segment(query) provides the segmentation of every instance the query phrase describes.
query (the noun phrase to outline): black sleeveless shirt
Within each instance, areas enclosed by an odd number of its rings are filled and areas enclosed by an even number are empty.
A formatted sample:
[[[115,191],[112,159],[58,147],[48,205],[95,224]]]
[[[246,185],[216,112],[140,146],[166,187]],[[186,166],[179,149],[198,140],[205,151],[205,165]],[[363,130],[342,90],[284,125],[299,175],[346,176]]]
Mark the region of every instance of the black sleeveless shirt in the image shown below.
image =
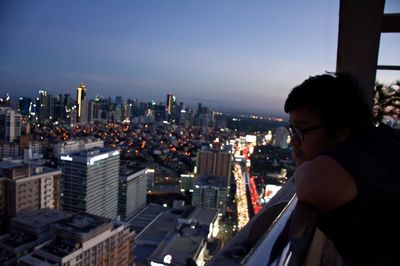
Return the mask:
[[[400,265],[400,208],[400,138],[392,129],[384,125],[378,128],[372,127],[361,133],[354,134],[345,141],[323,153],[334,159],[346,169],[354,179],[359,193],[355,199],[329,212],[321,212],[317,219],[317,225],[333,243],[345,261],[352,265]]]

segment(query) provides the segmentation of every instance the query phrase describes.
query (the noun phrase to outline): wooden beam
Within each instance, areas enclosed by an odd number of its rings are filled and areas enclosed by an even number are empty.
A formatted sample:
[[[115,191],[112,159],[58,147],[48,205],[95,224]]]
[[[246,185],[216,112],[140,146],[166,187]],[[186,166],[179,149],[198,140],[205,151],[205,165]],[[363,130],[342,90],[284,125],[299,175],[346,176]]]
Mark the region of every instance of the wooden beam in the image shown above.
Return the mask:
[[[344,71],[349,72],[356,76],[364,90],[371,107],[373,101],[375,80],[376,76],[379,47],[384,11],[385,0],[340,0],[339,21],[339,26],[338,45],[336,70],[339,72]]]
[[[392,14],[385,14],[383,20],[382,28],[382,32],[387,33],[399,33],[400,31],[400,13],[394,13]]]
[[[379,70],[400,70],[400,66],[390,65],[378,65],[377,68]]]

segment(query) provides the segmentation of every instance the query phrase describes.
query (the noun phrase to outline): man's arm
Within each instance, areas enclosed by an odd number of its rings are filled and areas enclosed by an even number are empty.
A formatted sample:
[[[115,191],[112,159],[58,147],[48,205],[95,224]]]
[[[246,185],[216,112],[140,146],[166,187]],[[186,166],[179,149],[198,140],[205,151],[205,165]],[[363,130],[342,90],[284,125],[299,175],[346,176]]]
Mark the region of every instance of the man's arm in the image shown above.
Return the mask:
[[[329,156],[319,156],[311,161],[303,163],[296,171],[295,174],[296,193],[299,200],[300,201],[307,203],[322,211],[328,211],[336,208],[354,199],[357,195],[357,187],[353,178],[341,165]]]

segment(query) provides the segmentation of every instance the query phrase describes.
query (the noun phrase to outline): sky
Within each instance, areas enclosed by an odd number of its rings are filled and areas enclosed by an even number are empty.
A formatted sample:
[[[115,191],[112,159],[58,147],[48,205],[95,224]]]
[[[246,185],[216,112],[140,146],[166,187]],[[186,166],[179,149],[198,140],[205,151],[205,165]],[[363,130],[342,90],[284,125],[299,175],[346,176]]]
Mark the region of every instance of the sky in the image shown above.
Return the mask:
[[[323,0],[292,1],[284,0],[201,0],[148,0],[144,1],[128,0],[109,1],[95,0],[0,0],[0,97],[8,93],[13,97],[37,97],[39,90],[46,90],[53,95],[70,93],[74,98],[78,84],[83,81],[87,88],[88,96],[136,98],[142,101],[165,101],[167,92],[176,95],[178,101],[190,106],[200,102],[204,105],[222,110],[242,111],[256,113],[283,114],[283,104],[290,90],[310,76],[335,70],[338,32],[339,0]],[[386,33],[381,40],[381,49],[378,64],[398,65],[400,57],[399,36]],[[384,82],[392,82],[400,78],[400,73],[392,71],[378,71],[377,78]],[[400,12],[400,0],[386,0],[385,12]]]

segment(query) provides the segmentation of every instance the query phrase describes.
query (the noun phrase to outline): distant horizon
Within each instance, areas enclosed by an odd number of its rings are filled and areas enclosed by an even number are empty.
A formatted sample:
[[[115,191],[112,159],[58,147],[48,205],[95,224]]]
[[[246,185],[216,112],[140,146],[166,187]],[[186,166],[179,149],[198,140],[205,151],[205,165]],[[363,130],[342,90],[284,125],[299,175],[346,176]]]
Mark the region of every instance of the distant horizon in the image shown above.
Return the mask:
[[[3,0],[0,5],[0,95],[37,97],[38,90],[47,90],[52,94],[73,94],[81,81],[87,85],[89,97],[93,98],[98,94],[104,97],[113,96],[134,97],[144,101],[164,101],[165,94],[170,93],[177,96],[178,100],[190,104],[201,102],[211,107],[227,110],[242,110],[246,112],[284,114],[283,107],[286,98],[291,89],[311,76],[335,71],[338,35],[339,13],[339,0],[312,0],[299,2],[286,0],[274,1],[259,1],[221,0],[187,1],[183,0],[125,1],[115,3],[99,0],[95,3],[88,1],[43,0],[39,1]],[[396,65],[400,54],[398,47],[400,36],[382,33],[378,65]],[[377,80],[387,83],[394,82],[400,78],[397,71],[377,71]],[[400,0],[386,0],[385,13],[400,13]]]
[[[215,104],[217,103],[211,103],[206,100],[197,99],[200,101],[198,101],[195,99],[185,101],[185,100],[180,99],[176,94],[177,98],[177,103],[183,102],[185,108],[196,109],[199,103],[200,103],[205,107],[209,108],[214,111],[218,112],[222,112],[225,116],[226,114],[239,115],[256,115],[264,117],[273,118],[280,118],[287,119],[288,115],[283,111],[281,113],[277,112],[271,112],[264,110],[249,109],[233,108],[229,106],[229,103]],[[161,99],[161,97],[148,99],[144,99],[137,97],[125,97],[124,95],[120,95],[108,96],[100,95],[98,96],[104,99],[111,97],[112,101],[115,102],[115,97],[122,96],[125,103],[129,99],[137,99],[141,102],[149,103],[154,100],[158,103],[166,103],[166,99]],[[30,99],[34,100],[39,96],[19,95],[12,95],[8,93],[12,101],[17,104],[20,97],[30,98]],[[53,96],[61,95],[58,93],[54,94],[49,90],[46,91]],[[73,93],[69,93],[72,99],[76,98]],[[89,100],[93,99],[97,96],[91,97],[89,94]],[[6,95],[0,95],[0,98],[7,96]],[[68,93],[60,93],[62,94],[69,94]]]

